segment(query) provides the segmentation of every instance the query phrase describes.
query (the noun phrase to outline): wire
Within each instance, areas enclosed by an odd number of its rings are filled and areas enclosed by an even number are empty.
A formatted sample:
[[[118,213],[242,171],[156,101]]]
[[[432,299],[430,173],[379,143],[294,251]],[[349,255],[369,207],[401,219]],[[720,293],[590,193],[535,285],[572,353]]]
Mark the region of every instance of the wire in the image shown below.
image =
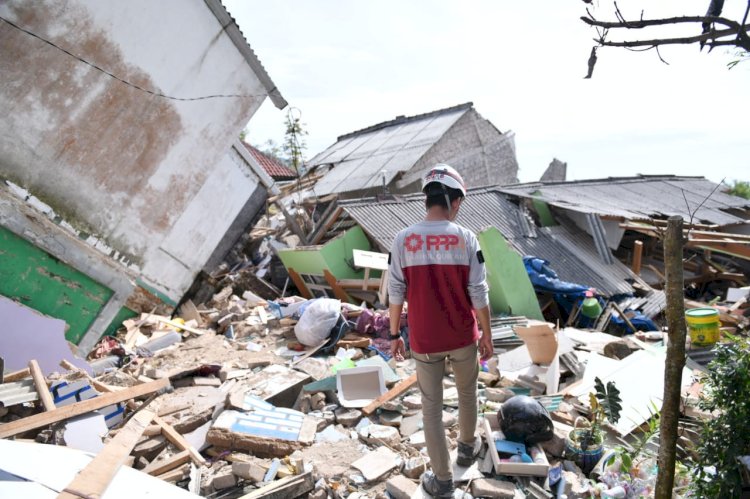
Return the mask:
[[[95,69],[124,84],[148,94],[167,99],[178,101],[194,101],[218,98],[247,98],[266,97],[268,94],[259,94],[255,95],[245,94],[219,94],[186,98],[170,96],[159,92],[147,89],[121,78],[89,61],[82,58],[46,39],[28,30],[23,28],[8,20],[0,16],[1,20],[16,29],[41,41],[63,52],[73,58]]]

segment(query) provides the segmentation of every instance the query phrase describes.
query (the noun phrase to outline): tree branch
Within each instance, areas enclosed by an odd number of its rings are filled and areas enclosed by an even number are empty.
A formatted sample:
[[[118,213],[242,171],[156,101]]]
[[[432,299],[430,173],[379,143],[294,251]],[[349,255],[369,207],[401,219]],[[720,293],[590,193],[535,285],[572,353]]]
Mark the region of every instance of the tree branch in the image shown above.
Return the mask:
[[[737,22],[723,17],[707,16],[684,16],[656,19],[650,19],[634,21],[617,21],[613,22],[601,21],[595,19],[587,12],[590,17],[582,16],[580,19],[591,26],[597,26],[603,28],[615,28],[640,29],[653,26],[688,23],[712,23],[721,24],[736,30],[740,30],[741,24]]]
[[[711,41],[710,45],[718,44],[719,45],[726,45],[728,44],[715,39],[730,35],[737,35],[741,30],[730,29],[713,31],[703,34],[685,37],[673,38],[661,38],[646,40],[618,41],[609,41],[601,39],[594,40],[602,46],[619,47],[632,47],[653,46],[682,44],[689,44],[699,42],[707,42]],[[744,49],[750,51],[750,43],[739,39],[730,43]],[[742,30],[750,28],[750,25],[744,25]]]

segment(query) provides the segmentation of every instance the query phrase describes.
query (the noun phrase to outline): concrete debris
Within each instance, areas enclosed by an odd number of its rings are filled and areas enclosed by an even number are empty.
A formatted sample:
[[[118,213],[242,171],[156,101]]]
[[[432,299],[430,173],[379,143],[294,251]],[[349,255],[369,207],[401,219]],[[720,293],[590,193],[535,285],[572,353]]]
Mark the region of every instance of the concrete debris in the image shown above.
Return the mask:
[[[395,499],[410,499],[414,497],[419,487],[420,486],[402,475],[395,475],[386,482],[386,491]]]
[[[399,455],[386,447],[379,447],[374,451],[370,452],[358,460],[352,463],[352,467],[359,469],[368,482],[376,480],[399,465]]]
[[[511,482],[493,479],[481,478],[471,482],[471,494],[476,498],[484,498],[511,499],[515,497],[516,485]]]

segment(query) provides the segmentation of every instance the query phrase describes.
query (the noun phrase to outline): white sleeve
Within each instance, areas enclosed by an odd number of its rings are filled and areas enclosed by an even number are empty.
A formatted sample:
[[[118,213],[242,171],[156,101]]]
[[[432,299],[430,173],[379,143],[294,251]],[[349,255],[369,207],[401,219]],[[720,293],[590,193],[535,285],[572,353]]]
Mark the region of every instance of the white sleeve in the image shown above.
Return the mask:
[[[401,250],[403,247],[401,233],[399,233],[394,240],[389,256],[389,268],[388,287],[389,303],[396,305],[404,304],[406,292],[406,283],[403,275]]]
[[[470,233],[469,247],[471,252],[470,256],[470,267],[468,288],[468,293],[474,308],[479,309],[486,307],[489,303],[488,291],[489,287],[486,281],[486,272],[478,241],[474,235]]]

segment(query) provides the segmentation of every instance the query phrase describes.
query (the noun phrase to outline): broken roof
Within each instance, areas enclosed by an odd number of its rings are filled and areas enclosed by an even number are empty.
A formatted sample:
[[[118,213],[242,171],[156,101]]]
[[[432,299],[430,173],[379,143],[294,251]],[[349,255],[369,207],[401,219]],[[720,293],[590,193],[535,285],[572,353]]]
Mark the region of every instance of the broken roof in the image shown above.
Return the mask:
[[[634,220],[663,219],[673,215],[680,215],[688,222],[691,218],[691,211],[697,210],[693,222],[711,225],[728,225],[748,222],[749,216],[741,211],[750,208],[750,200],[723,193],[718,185],[702,177],[692,177],[668,175],[649,176],[640,175],[635,177],[621,177],[563,182],[536,182],[504,186],[499,190],[513,196],[536,197],[554,206],[583,213],[592,213]]]
[[[313,158],[309,163],[310,167],[328,164],[335,165],[316,185],[315,190],[318,195],[361,190],[381,186],[384,180],[387,185],[395,178],[398,173],[410,170],[417,162],[450,128],[461,116],[473,107],[472,102],[411,117],[402,116],[338,137],[337,142]]]
[[[275,180],[290,180],[297,177],[296,173],[288,167],[277,160],[267,155],[255,147],[243,141],[241,142],[245,147],[267,173]]]
[[[529,221],[523,210],[495,188],[471,189],[461,207],[458,223],[476,233],[490,225],[498,228],[511,247],[521,255],[531,255],[548,260],[560,279],[596,288],[599,293],[606,297],[634,293],[631,281],[643,282],[623,264],[614,258],[612,264],[605,264],[598,254],[591,237],[576,227],[560,226],[539,228]],[[374,198],[340,201],[339,205],[380,247],[382,251],[388,251],[398,232],[410,225],[423,220],[425,213],[423,194],[415,194],[396,200],[378,202]]]

